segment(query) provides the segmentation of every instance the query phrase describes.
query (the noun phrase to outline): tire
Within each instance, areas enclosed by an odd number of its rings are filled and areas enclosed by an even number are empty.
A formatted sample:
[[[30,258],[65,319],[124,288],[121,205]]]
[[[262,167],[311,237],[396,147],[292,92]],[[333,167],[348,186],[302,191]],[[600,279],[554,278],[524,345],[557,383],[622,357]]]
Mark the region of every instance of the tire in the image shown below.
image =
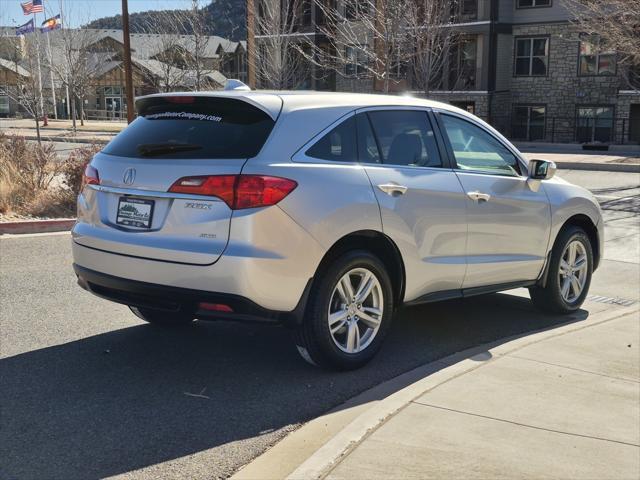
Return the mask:
[[[191,324],[194,319],[192,316],[167,311],[129,306],[129,308],[136,316],[145,321],[152,324],[168,327],[183,327]]]
[[[570,226],[561,231],[557,238],[551,256],[547,276],[546,287],[537,286],[529,289],[532,302],[539,309],[550,313],[563,314],[569,314],[579,309],[587,296],[590,285],[593,268],[593,251],[589,237],[583,229],[574,226]],[[587,264],[579,270],[574,270],[581,257]],[[575,257],[572,266],[569,248],[571,246],[575,246]],[[566,270],[574,276],[565,275]],[[569,259],[569,271],[566,263]]]
[[[294,339],[300,355],[309,363],[332,370],[349,370],[358,368],[366,364],[378,351],[391,323],[394,310],[391,281],[382,262],[375,256],[365,250],[354,250],[346,253],[335,259],[330,265],[318,272],[312,286],[303,323],[294,332]],[[345,304],[346,293],[345,278],[349,279],[354,295],[364,279],[364,284],[371,286],[370,290],[354,302],[353,297],[349,305]],[[328,325],[332,314],[332,326]]]

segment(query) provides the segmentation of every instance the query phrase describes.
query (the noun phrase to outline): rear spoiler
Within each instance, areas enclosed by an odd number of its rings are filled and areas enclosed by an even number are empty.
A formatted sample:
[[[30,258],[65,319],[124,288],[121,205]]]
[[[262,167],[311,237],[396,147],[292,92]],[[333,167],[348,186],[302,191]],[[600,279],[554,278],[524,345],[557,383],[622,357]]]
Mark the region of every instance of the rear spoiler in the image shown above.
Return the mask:
[[[236,99],[248,103],[264,112],[276,121],[282,109],[283,102],[279,95],[242,90],[226,90],[224,91],[192,92],[177,92],[153,94],[139,97],[135,99],[136,110],[139,111],[139,103],[145,99],[161,97],[176,97],[187,96],[192,97],[196,96],[207,97],[215,97]]]

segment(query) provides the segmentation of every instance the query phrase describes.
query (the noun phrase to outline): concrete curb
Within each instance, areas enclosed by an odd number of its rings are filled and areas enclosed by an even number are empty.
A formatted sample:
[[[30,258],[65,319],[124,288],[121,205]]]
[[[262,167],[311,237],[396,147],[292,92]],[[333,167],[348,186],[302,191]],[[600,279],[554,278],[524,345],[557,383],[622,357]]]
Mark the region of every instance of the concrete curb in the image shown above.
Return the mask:
[[[596,313],[581,322],[578,316],[569,317],[569,322],[554,328],[507,338],[468,349],[424,365],[366,391],[325,415],[309,422],[283,439],[272,448],[237,472],[232,478],[238,480],[252,479],[285,478],[289,480],[322,479],[367,437],[418,397],[442,384],[478,368],[488,365],[494,360],[529,345],[640,312],[640,307],[634,306]],[[283,474],[283,463],[286,455],[290,456],[308,452],[315,443],[316,450],[293,470]],[[316,437],[328,428],[332,428],[335,433],[326,441],[318,445]],[[332,424],[340,421],[340,417],[348,419],[341,430]],[[355,408],[356,414],[349,417],[346,413]],[[278,448],[282,444],[286,448]],[[289,457],[289,464],[293,463]]]
[[[0,223],[0,234],[23,234],[40,233],[66,231],[71,229],[75,223],[77,219],[54,219],[50,220],[31,220]]]
[[[610,163],[603,163],[571,162],[556,162],[558,169],[569,170],[603,171],[614,172],[640,173],[640,164]]]
[[[106,145],[110,140],[97,139],[93,140],[87,139],[62,138],[58,137],[47,137],[41,135],[41,140],[48,142],[71,143],[95,144],[100,145]],[[28,140],[37,140],[37,135],[16,135]]]

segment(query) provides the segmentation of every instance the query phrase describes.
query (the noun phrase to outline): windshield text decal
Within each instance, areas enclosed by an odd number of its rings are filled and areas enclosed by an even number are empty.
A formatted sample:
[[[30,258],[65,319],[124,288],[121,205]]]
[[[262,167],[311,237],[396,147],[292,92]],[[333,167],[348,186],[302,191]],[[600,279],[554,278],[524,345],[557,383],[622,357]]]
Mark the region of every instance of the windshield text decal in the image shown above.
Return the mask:
[[[198,113],[186,112],[165,112],[161,113],[157,113],[148,115],[144,115],[144,118],[151,119],[183,119],[194,120],[209,121],[218,122],[222,121],[222,117],[213,115],[202,114]]]

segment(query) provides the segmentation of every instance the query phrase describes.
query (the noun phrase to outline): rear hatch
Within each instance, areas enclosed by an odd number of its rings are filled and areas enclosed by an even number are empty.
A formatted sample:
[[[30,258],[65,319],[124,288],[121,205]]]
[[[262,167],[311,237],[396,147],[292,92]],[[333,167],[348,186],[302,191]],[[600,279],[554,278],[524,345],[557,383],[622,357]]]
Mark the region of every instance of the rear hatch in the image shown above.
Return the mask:
[[[211,96],[170,95],[141,98],[136,104],[139,116],[134,122],[110,142],[90,163],[97,171],[96,184],[86,186],[79,199],[78,220],[73,232],[75,241],[82,245],[114,253],[158,260],[202,265],[214,263],[223,252],[228,241],[232,210],[223,199],[213,196],[191,194],[189,188],[173,188],[181,192],[172,192],[172,186],[185,177],[203,177],[213,175],[239,175],[247,159],[258,154],[274,126],[273,115],[243,99]]]

